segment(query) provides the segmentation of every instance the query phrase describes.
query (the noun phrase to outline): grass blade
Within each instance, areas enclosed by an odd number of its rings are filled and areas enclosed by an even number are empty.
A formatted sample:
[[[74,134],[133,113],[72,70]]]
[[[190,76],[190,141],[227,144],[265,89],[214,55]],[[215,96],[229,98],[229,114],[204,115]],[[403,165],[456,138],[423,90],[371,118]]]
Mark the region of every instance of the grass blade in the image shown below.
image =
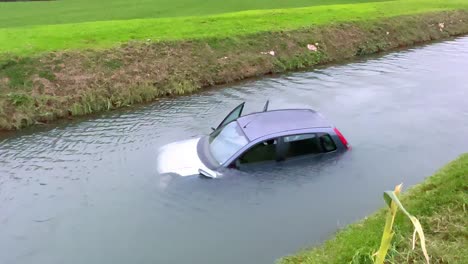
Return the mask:
[[[386,217],[386,221],[383,233],[379,250],[373,255],[376,256],[374,263],[379,264],[383,264],[388,251],[391,245],[391,242],[394,234],[393,231],[393,225],[396,215],[398,209],[397,205],[393,202],[391,198],[387,200],[384,194],[385,201],[389,207],[389,210]],[[394,195],[398,195],[400,193],[402,184],[396,186],[394,191],[392,192]]]
[[[393,206],[397,206],[411,221],[415,229],[413,235],[413,249],[415,248],[416,236],[416,232],[418,235],[419,239],[421,242],[421,248],[427,263],[429,264],[430,260],[426,249],[425,238],[423,230],[421,225],[418,219],[409,213],[404,207],[398,198],[396,191],[395,191],[388,191],[384,192],[384,198],[388,206],[389,205],[392,211],[393,207]],[[396,190],[398,187],[401,188],[401,184],[394,189]]]

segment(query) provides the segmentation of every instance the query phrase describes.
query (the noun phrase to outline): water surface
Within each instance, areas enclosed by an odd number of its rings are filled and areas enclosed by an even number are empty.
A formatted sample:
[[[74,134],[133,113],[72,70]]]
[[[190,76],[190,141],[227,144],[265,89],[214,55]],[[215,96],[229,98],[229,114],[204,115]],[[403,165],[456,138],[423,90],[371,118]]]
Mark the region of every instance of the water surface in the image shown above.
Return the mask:
[[[161,100],[151,105],[106,114],[87,120],[40,129],[29,130],[0,139],[0,263],[23,264],[85,263],[90,264],[116,263],[272,263],[276,258],[324,240],[339,228],[363,217],[383,205],[382,192],[401,182],[408,186],[418,183],[445,163],[468,151],[468,39],[467,37],[352,63],[247,82],[226,88],[210,90],[191,96]],[[337,160],[318,165],[289,166],[213,180],[194,177],[173,180],[167,184],[156,172],[154,165],[156,148],[170,142],[195,137],[208,133],[235,106],[246,100],[246,112],[261,110],[266,99],[271,99],[270,108],[309,107],[320,111],[337,125],[353,146],[352,150]]]

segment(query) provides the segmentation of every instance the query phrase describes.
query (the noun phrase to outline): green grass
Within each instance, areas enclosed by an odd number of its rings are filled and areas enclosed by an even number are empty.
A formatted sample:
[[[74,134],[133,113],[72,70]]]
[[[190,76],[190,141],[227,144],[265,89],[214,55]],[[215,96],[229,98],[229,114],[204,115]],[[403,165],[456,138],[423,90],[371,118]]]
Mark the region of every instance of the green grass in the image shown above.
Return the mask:
[[[113,0],[59,0],[57,1],[31,2],[0,3],[0,28],[9,27],[71,23],[110,20],[123,20],[141,18],[154,18],[184,16],[197,16],[251,10],[304,7],[318,5],[386,1],[384,0],[222,0]]]
[[[265,10],[257,10],[206,16],[137,19],[127,20],[116,20],[63,24],[0,28],[0,54],[7,53],[22,55],[29,55],[42,52],[67,49],[104,48],[110,47],[133,40],[146,40],[157,41],[197,39],[211,37],[229,37],[267,31],[289,30],[336,22],[367,20],[410,14],[458,9],[468,9],[468,1],[464,0],[398,0],[396,1],[349,4],[323,5],[300,8]],[[70,21],[80,21],[72,11]],[[7,3],[0,7],[1,12],[5,12],[3,8]],[[24,7],[28,7],[33,3],[26,3]],[[42,2],[33,4],[51,4]],[[255,8],[256,4],[252,4],[250,8]],[[117,13],[114,18],[121,18]],[[299,1],[295,4],[307,3]],[[276,6],[281,6],[278,0]],[[244,8],[248,8],[247,1]],[[94,19],[99,19],[96,14]],[[32,22],[37,21],[31,18]],[[201,9],[196,9],[201,13]]]
[[[432,176],[402,195],[401,200],[405,207],[420,220],[426,235],[427,250],[431,258],[431,263],[468,263],[468,215],[466,208],[468,201],[468,153],[449,164]],[[350,226],[340,231],[331,239],[319,247],[303,251],[293,256],[286,257],[278,262],[282,264],[340,263],[372,263],[372,254],[378,249],[385,221],[386,207],[365,220]],[[411,222],[400,212],[396,219],[395,225],[396,229],[392,247],[386,259],[387,263],[424,263],[422,253],[417,247],[414,252],[411,248],[411,240],[413,228]]]

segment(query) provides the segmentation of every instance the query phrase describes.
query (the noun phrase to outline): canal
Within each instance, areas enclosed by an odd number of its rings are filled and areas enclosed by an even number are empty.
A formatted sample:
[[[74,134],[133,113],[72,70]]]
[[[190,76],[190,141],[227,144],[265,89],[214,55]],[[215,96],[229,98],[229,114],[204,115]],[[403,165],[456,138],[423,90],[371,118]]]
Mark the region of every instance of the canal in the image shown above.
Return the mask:
[[[152,104],[104,114],[87,119],[31,129],[0,138],[0,264],[110,263],[270,263],[282,256],[321,242],[345,225],[361,219],[383,205],[382,192],[402,182],[408,187],[421,181],[447,162],[468,150],[468,37],[456,39],[339,65],[245,82],[232,86],[209,90],[189,96],[162,99]],[[271,100],[269,108],[306,107],[320,111],[338,127],[352,145],[352,150],[336,160],[322,164],[302,164],[237,175],[215,180],[194,177],[173,179],[168,183],[156,173],[154,165],[156,149],[170,142],[196,137],[210,132],[234,106],[246,100],[245,113],[261,110],[267,98]]]

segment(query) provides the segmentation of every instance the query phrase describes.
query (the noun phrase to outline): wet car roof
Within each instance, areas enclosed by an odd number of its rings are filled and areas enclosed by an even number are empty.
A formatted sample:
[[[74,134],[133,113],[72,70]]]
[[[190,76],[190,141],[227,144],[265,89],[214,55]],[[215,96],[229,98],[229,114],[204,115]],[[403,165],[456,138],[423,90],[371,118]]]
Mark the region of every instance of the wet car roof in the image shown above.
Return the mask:
[[[326,127],[331,127],[331,124],[319,113],[310,109],[284,109],[282,110],[271,110],[271,111],[255,113],[243,116],[238,118],[237,121],[250,141],[266,135],[278,133],[285,131],[302,129]]]

